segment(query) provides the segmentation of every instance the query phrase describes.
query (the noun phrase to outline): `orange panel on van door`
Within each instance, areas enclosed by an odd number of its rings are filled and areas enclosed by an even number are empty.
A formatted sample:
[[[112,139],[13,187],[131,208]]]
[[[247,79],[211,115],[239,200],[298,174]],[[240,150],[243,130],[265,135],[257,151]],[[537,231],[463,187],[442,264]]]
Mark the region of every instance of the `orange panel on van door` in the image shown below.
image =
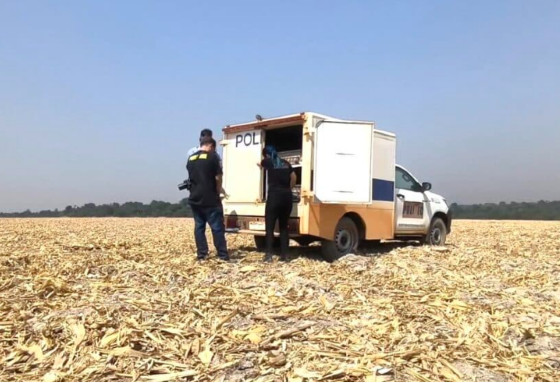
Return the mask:
[[[309,211],[309,234],[326,239],[333,240],[337,223],[343,216],[349,213],[354,213],[360,216],[365,226],[365,239],[392,239],[394,235],[394,210],[391,208],[383,208],[375,206],[365,205],[325,204],[315,204],[311,203]]]

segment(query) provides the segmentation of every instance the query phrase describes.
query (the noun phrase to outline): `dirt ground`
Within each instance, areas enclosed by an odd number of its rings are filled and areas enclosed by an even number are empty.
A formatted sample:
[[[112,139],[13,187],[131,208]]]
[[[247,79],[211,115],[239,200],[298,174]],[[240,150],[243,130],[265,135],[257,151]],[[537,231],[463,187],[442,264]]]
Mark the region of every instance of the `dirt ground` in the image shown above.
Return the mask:
[[[188,381],[199,380],[222,381],[504,381],[560,381],[560,222],[482,221],[455,221],[446,247],[431,248],[412,243],[384,243],[330,264],[321,260],[318,247],[293,247],[290,263],[263,264],[249,237],[228,236],[233,263],[220,263],[213,257],[204,263],[196,263],[192,221],[188,219],[0,219],[0,380],[91,381]]]

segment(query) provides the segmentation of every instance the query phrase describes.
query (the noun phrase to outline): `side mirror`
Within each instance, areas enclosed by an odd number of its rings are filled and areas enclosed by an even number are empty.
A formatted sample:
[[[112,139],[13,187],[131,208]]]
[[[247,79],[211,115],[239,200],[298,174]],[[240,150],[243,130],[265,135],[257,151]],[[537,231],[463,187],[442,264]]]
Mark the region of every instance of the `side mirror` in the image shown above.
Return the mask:
[[[422,185],[422,187],[423,191],[427,191],[431,190],[432,186],[431,183],[427,182],[423,182]]]

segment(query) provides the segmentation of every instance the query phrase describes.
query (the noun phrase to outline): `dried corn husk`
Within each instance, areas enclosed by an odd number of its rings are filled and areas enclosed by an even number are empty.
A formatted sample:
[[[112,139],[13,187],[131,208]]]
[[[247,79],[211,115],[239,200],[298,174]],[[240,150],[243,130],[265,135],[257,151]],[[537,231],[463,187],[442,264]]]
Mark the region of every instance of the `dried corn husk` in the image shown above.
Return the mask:
[[[294,248],[291,263],[261,264],[262,255],[254,250],[251,237],[228,236],[233,263],[221,263],[212,258],[202,263],[196,262],[192,220],[186,219],[0,219],[0,380],[87,381],[137,380],[142,381],[192,380],[253,381],[459,381],[559,381],[560,377],[560,222],[456,221],[446,246],[434,248],[390,242],[331,264],[321,261],[319,247]]]

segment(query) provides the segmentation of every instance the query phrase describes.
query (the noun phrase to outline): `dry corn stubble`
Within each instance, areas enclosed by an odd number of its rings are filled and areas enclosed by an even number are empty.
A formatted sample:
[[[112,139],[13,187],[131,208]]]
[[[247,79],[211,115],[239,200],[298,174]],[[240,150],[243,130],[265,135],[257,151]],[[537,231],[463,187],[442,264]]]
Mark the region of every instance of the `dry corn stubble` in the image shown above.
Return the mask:
[[[75,380],[98,381],[119,380],[159,381],[170,380],[330,381],[453,380],[560,380],[560,222],[536,222],[456,221],[446,248],[431,248],[406,244],[388,243],[330,264],[320,260],[318,248],[295,248],[291,263],[261,264],[261,254],[254,251],[251,237],[227,237],[235,263],[196,262],[191,219],[156,219],[1,219],[0,229],[0,380]]]

